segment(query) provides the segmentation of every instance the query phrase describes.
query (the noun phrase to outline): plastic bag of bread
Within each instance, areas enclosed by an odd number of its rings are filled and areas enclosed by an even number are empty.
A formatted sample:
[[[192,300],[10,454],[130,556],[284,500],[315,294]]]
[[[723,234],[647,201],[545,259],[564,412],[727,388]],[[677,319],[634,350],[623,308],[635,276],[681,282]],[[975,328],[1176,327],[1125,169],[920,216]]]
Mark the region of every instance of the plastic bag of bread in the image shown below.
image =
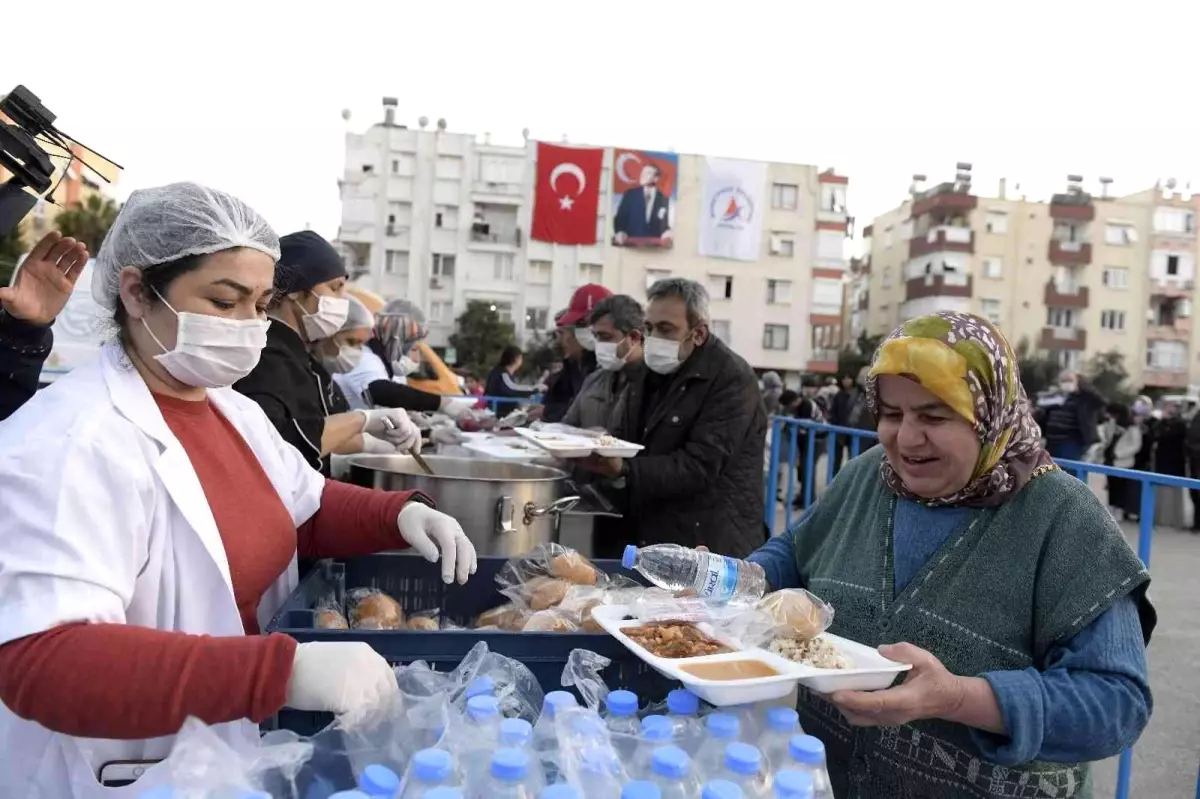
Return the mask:
[[[534,611],[544,610],[557,606],[564,598],[572,586],[569,582],[547,576],[534,576],[526,581],[512,586],[501,591],[509,599]]]
[[[349,630],[349,624],[339,604],[332,595],[321,600],[316,607],[315,625],[317,629],[330,630]]]
[[[557,607],[558,612],[567,616],[579,626],[581,632],[602,633],[603,629],[592,617],[591,612],[593,608],[603,605],[608,604],[608,592],[603,589],[587,586],[577,585],[571,587],[562,601]]]
[[[520,632],[531,613],[527,607],[511,602],[483,612],[475,620],[475,629],[487,629],[492,628],[514,632]]]
[[[413,631],[432,632],[439,631],[442,627],[440,620],[441,613],[439,609],[432,609],[409,614],[405,623],[405,629]]]
[[[532,605],[529,601],[529,595],[547,580],[558,580],[569,585],[605,586],[608,580],[607,576],[576,551],[554,543],[539,544],[526,555],[509,559],[496,576],[496,581],[502,593],[511,598]],[[558,596],[549,607],[561,600]]]
[[[833,607],[805,589],[784,589],[767,595],[757,604],[757,609],[767,614],[772,620],[775,635],[805,641],[814,639],[828,629],[834,619],[834,611]]]
[[[380,590],[371,588],[360,588],[347,592],[347,615],[351,628],[370,630],[396,630],[404,628],[405,616],[402,608],[396,600]]]
[[[579,631],[579,625],[567,614],[555,609],[550,609],[536,612],[529,616],[521,632],[573,633]]]

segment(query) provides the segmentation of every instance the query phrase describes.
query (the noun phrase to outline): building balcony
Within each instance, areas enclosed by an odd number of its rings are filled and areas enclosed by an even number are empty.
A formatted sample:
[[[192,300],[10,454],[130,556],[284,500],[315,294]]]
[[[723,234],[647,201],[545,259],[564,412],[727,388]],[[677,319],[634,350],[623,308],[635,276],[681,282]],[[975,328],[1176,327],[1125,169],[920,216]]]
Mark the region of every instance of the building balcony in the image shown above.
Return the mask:
[[[856,310],[861,311],[867,311],[869,308],[869,292],[863,292],[861,296],[860,296],[856,305]]]
[[[1051,265],[1068,266],[1085,266],[1091,264],[1092,252],[1091,243],[1083,242],[1060,241],[1053,239],[1049,242],[1048,257]]]
[[[1086,350],[1087,333],[1086,329],[1071,327],[1067,328],[1059,327],[1043,327],[1038,348],[1048,350]]]
[[[1095,215],[1095,208],[1090,194],[1078,193],[1080,194],[1059,194],[1053,195],[1050,205],[1050,215],[1052,219],[1083,222],[1092,221]]]
[[[1190,298],[1195,284],[1190,280],[1183,280],[1171,279],[1169,280],[1150,280],[1150,292],[1151,296],[1171,298]]]
[[[807,364],[807,370],[811,372],[832,374],[837,372],[838,368],[838,351],[835,349],[814,349]]]
[[[930,213],[964,214],[976,208],[979,199],[967,191],[959,184],[948,182],[940,185],[920,195],[914,199],[909,217],[914,218]]]
[[[1142,377],[1142,383],[1146,386],[1164,388],[1174,388],[1185,389],[1189,384],[1189,376],[1186,369],[1175,369],[1148,367],[1143,370]]]
[[[475,180],[472,184],[472,193],[483,198],[488,202],[492,202],[509,205],[522,203],[523,188],[520,183]]]
[[[1177,318],[1173,325],[1162,325],[1151,323],[1147,324],[1147,340],[1159,340],[1189,342],[1192,334],[1192,318]]]
[[[951,297],[968,297],[972,296],[973,285],[972,276],[953,273],[946,273],[937,275],[929,274],[907,280],[905,288],[905,300],[911,300],[938,296]]]
[[[924,237],[914,237],[909,240],[909,253],[911,259],[935,252],[949,251],[974,253],[974,234],[971,229],[962,227],[940,226],[930,229]]]
[[[505,231],[493,231],[474,226],[471,231],[468,241],[468,247],[475,249],[488,249],[493,247],[508,248],[516,248],[522,245],[522,233],[519,228]]]
[[[1052,279],[1046,283],[1044,295],[1044,303],[1046,307],[1083,309],[1089,306],[1089,289],[1085,287],[1068,287],[1056,285]]]

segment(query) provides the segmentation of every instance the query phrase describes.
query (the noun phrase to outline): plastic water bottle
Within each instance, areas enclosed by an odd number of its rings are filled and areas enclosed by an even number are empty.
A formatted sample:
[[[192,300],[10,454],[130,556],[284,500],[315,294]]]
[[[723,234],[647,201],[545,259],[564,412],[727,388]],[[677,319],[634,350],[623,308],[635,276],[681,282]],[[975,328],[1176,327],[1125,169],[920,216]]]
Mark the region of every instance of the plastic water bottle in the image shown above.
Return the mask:
[[[495,748],[499,739],[499,727],[501,720],[498,700],[492,695],[478,695],[468,699],[466,707],[466,716],[468,735],[475,739],[472,743],[480,743],[491,748]]]
[[[637,714],[639,707],[638,697],[633,692],[626,690],[616,690],[609,693],[605,699],[606,713],[604,718],[609,730],[613,746],[624,761],[632,757],[637,747],[637,743],[641,728]]]
[[[705,718],[706,736],[696,756],[696,766],[702,777],[712,779],[723,773],[725,752],[728,745],[739,740],[740,732],[740,721],[736,715],[716,711]]]
[[[702,742],[702,730],[699,720],[700,700],[697,695],[683,688],[670,691],[667,698],[668,717],[672,719],[676,743],[690,755],[695,754]]]
[[[638,780],[653,779],[652,761],[654,751],[660,747],[673,744],[674,728],[671,720],[665,716],[657,715],[652,715],[644,718],[641,723],[640,739],[629,772],[631,777]]]
[[[425,795],[425,799],[463,799],[463,791],[459,788],[447,786],[441,786],[428,791]]]
[[[707,783],[703,788],[701,794],[701,799],[744,799],[744,795],[742,790],[736,783],[725,780],[714,780]]]
[[[392,769],[380,764],[372,764],[365,767],[359,777],[358,784],[358,789],[373,799],[396,799],[400,792],[401,784],[400,778]]]
[[[371,799],[365,794],[358,790],[348,790],[346,791],[340,791],[330,795],[328,799]]]
[[[583,799],[581,792],[575,787],[565,783],[559,783],[543,789],[540,793],[539,799]]]
[[[622,557],[622,565],[628,569],[635,569],[656,586],[671,591],[693,590],[700,597],[717,602],[741,601],[756,602],[765,594],[767,587],[765,572],[758,566],[749,562],[708,552],[702,552],[675,544],[656,544],[646,547],[627,546]]]
[[[765,714],[766,728],[758,739],[758,746],[769,769],[776,770],[787,768],[790,760],[789,750],[791,738],[802,733],[797,710],[787,707],[771,707]]]
[[[553,691],[545,695],[541,714],[533,728],[532,747],[540,762],[546,783],[550,785],[559,781],[558,754],[558,736],[555,721],[556,714],[560,711],[579,706],[573,694],[563,691]]]
[[[492,757],[490,767],[490,778],[480,796],[484,799],[535,799],[538,790],[530,781],[530,758],[520,750],[503,748],[496,751]]]
[[[622,791],[621,762],[613,749],[598,743],[586,748],[579,753],[578,772],[574,777],[582,789],[583,799],[618,799]]]
[[[530,759],[530,782],[540,789],[546,785],[544,769],[531,744],[533,728],[528,721],[518,718],[501,720],[499,731],[499,739],[500,747],[517,749],[525,753]],[[481,762],[487,765],[487,758],[480,758]]]
[[[654,781],[659,787],[661,792],[661,799],[695,799],[700,789],[700,782],[693,770],[691,760],[684,750],[676,746],[664,746],[654,751],[652,762]]]
[[[815,799],[814,792],[814,781],[810,774],[801,771],[786,769],[775,774],[774,787],[775,799]]]
[[[760,723],[761,715],[758,709],[752,703],[733,706],[725,706],[722,711],[735,715],[739,719],[740,725],[739,740],[749,743],[757,742],[760,734]]]
[[[442,749],[431,748],[419,751],[413,757],[410,763],[408,778],[405,782],[401,799],[422,799],[435,788],[445,785],[454,773],[454,762],[450,753]]]
[[[637,780],[626,783],[621,793],[620,799],[661,799],[661,792],[658,786],[653,782],[646,780]]]
[[[725,758],[725,767],[723,778],[735,783],[740,787],[746,799],[768,799],[770,782],[764,772],[762,757],[756,746],[739,742],[730,744],[726,749]]]
[[[791,737],[788,750],[790,761],[785,768],[805,772],[811,775],[814,785],[814,799],[833,799],[833,793],[827,769],[825,749],[823,743],[815,737],[801,734]]]
[[[495,684],[493,678],[487,675],[483,675],[472,680],[468,685],[464,693],[465,699],[469,700],[474,697],[484,695],[491,696],[495,696]]]

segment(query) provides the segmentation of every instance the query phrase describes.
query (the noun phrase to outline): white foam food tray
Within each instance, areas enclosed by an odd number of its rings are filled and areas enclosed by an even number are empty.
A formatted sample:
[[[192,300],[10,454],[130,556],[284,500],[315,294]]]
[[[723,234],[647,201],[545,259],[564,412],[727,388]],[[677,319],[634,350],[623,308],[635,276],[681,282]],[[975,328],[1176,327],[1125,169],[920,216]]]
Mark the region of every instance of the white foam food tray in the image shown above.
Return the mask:
[[[530,461],[546,457],[546,453],[541,449],[522,439],[515,437],[502,437],[490,436],[483,439],[466,440],[462,446],[471,451],[485,457],[500,460]]]
[[[556,457],[563,458],[582,458],[594,453],[606,457],[617,457],[626,458],[634,456],[645,447],[632,442],[615,439],[602,445],[601,440],[602,433],[593,433],[589,431],[570,432],[550,426],[537,430],[522,428],[516,428],[517,434],[534,443]]]
[[[701,623],[697,625],[702,632],[735,650],[729,653],[692,658],[675,659],[656,657],[624,634],[624,630],[643,626],[643,622],[628,619],[628,607],[623,605],[595,607],[591,613],[599,625],[650,666],[668,678],[679,681],[705,701],[718,707],[774,700],[787,696],[798,683],[818,693],[825,694],[840,690],[880,690],[890,687],[898,674],[909,670],[911,666],[886,659],[873,648],[830,634],[822,636],[855,664],[852,668],[840,670],[822,669],[794,662],[761,648],[743,648],[740,642],[720,636],[708,624]],[[780,673],[775,675],[742,680],[712,680],[699,678],[683,670],[681,666],[739,660],[759,660]]]

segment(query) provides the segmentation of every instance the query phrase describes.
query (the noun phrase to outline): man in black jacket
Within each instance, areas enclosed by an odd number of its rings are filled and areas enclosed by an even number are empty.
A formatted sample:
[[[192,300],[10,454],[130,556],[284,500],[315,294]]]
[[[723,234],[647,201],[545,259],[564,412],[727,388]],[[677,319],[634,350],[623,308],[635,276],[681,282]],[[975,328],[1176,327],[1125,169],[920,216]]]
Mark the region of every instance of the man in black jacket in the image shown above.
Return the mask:
[[[64,307],[88,258],[86,246],[71,238],[65,238],[53,231],[42,239],[23,262],[11,287],[0,287],[0,420],[6,419],[27,401],[37,389],[42,367],[52,348],[53,338],[50,326]]]
[[[625,518],[596,548],[611,551],[625,544],[676,543],[691,547],[702,545],[722,554],[743,558],[764,542],[764,487],[762,463],[767,421],[755,375],[749,365],[709,331],[708,295],[701,283],[672,277],[653,284],[648,295],[643,359],[648,368],[628,385],[620,399],[613,435],[646,446],[632,459],[591,458],[587,467],[613,480]]]

